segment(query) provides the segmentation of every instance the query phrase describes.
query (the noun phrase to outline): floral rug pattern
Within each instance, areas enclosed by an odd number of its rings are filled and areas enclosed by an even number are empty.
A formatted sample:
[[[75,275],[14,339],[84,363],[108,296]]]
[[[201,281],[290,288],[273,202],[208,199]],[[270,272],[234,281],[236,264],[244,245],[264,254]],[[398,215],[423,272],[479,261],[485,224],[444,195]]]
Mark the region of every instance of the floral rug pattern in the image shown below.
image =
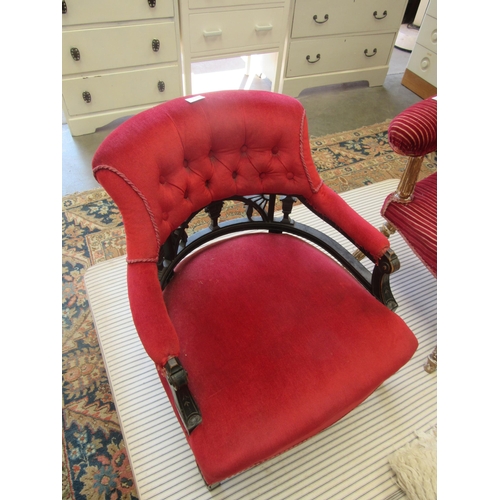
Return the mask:
[[[126,254],[124,229],[120,213],[113,202],[101,188],[64,197],[62,204],[62,500],[133,500],[138,498],[130,465],[123,439],[87,298],[83,279],[86,269],[93,264]],[[387,122],[346,132],[311,139],[310,143],[314,160],[320,174],[327,184],[339,193],[392,178],[400,178],[406,161],[394,154],[387,141]],[[436,170],[436,157],[434,153],[425,159],[421,174],[421,179]],[[226,207],[230,216],[236,212],[236,207]]]

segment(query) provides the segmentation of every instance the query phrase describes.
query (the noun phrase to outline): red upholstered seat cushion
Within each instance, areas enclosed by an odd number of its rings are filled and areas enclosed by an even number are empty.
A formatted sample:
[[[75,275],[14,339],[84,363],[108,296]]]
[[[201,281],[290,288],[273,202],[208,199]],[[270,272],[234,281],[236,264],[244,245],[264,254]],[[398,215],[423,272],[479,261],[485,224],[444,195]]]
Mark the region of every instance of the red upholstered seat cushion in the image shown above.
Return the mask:
[[[393,119],[388,129],[388,139],[393,150],[399,154],[407,156],[424,156],[429,153],[437,150],[437,100],[433,98],[429,98],[412,105]]]
[[[435,277],[437,277],[437,173],[434,173],[424,179],[416,183],[412,201],[404,204],[393,201],[393,194],[389,195],[383,205],[381,213],[395,227],[415,253],[422,261]]]
[[[331,425],[353,409],[410,359],[417,347],[417,339],[402,320],[375,299],[340,266],[325,254],[296,237],[282,234],[253,233],[213,244],[186,259],[177,268],[176,273],[163,294],[171,318],[179,337],[181,362],[189,374],[189,385],[202,413],[203,421],[187,438],[205,480],[211,485],[285,451]]]

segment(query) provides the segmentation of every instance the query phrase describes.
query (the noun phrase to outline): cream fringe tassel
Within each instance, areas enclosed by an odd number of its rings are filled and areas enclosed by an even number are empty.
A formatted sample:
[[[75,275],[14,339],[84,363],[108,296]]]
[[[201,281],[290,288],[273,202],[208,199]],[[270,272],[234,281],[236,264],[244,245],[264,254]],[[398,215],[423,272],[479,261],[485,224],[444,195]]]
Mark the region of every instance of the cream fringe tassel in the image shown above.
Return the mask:
[[[437,426],[427,433],[415,432],[417,438],[389,456],[388,461],[396,476],[396,481],[398,485],[405,493],[410,500],[433,500],[437,499]]]

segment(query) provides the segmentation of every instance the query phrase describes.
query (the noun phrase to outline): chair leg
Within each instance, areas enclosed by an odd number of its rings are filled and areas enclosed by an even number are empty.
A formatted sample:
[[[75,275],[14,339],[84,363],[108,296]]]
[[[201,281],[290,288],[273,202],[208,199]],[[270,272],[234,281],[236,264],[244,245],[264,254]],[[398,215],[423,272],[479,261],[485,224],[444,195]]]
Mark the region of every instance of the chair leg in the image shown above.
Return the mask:
[[[380,232],[381,232],[388,238],[397,231],[395,227],[389,222],[386,222],[379,228]]]
[[[358,249],[353,252],[353,257],[359,261],[361,261],[365,258],[365,254]]]
[[[424,370],[429,373],[432,373],[437,370],[437,345],[433,350],[431,354],[427,357],[427,360],[424,366]]]

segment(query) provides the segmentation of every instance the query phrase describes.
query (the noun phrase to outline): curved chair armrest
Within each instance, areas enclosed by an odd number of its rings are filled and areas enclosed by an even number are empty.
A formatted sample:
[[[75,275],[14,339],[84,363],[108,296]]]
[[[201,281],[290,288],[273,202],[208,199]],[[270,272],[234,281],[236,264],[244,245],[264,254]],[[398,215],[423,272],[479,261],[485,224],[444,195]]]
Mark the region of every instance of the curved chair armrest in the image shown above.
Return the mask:
[[[388,141],[394,151],[401,155],[415,157],[422,157],[432,152],[437,150],[437,100],[432,97],[416,103],[405,110],[395,117],[391,122],[388,129]]]
[[[408,203],[412,201],[415,187],[425,155],[437,150],[437,99],[429,98],[412,105],[393,119],[388,129],[388,141],[395,152],[409,158],[397,189],[391,198],[398,203]]]
[[[367,256],[376,264],[390,248],[390,244],[388,238],[351,208],[337,193],[327,186],[323,184],[318,192],[307,200],[313,210],[327,222],[333,223],[340,232],[353,243]]]
[[[158,269],[154,262],[128,264],[127,273],[128,292],[131,310],[134,322],[141,341],[147,353],[155,363],[158,369],[163,369],[169,359],[179,355],[180,348],[176,331],[167,312],[158,278]]]

